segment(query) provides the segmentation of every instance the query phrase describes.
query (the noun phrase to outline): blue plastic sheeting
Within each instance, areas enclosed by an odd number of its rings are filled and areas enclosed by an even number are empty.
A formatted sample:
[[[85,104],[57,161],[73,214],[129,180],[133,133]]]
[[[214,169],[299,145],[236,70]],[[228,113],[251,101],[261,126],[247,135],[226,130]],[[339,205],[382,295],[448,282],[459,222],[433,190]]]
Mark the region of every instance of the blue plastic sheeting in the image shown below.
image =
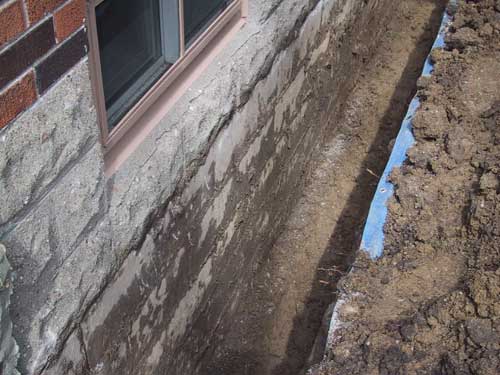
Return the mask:
[[[406,158],[406,154],[408,150],[415,142],[412,130],[412,122],[416,112],[420,105],[419,97],[415,96],[411,102],[409,108],[395,142],[391,155],[379,182],[377,189],[370,207],[361,242],[361,249],[369,254],[372,260],[382,256],[384,245],[384,227],[388,212],[387,203],[394,193],[394,188],[393,184],[389,182],[389,175],[394,168],[401,167]],[[433,45],[432,49],[441,48],[445,45],[444,37],[452,19],[449,14],[445,11],[438,35]],[[434,68],[429,55],[426,60],[421,76],[430,76]],[[455,1],[451,1],[453,6]]]
[[[444,38],[447,30],[452,20],[451,16],[445,11],[438,35],[433,45],[432,50],[439,48],[443,48],[445,46],[445,42]],[[422,76],[430,76],[433,71],[433,65],[431,61],[430,56],[428,56],[423,69]],[[455,1],[451,1],[452,5],[454,5]]]

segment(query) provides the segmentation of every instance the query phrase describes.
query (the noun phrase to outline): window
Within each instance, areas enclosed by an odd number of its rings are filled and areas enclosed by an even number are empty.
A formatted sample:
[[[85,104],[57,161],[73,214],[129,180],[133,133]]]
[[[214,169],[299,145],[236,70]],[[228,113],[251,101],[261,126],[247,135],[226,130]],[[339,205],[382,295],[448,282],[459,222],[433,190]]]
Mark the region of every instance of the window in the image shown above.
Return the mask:
[[[195,57],[218,35],[231,20],[244,18],[244,4],[246,0],[91,0],[89,8],[89,37],[92,78],[104,145],[108,148],[114,145],[117,141],[147,109],[185,69],[188,64],[196,64]]]
[[[105,0],[95,7],[98,38],[100,53],[103,87],[108,120],[108,127],[111,131],[123,116],[152,85],[177,59],[179,54],[178,35],[166,33],[165,17],[160,17],[160,5],[158,1],[152,0]],[[170,7],[168,13],[176,12],[176,8]],[[178,26],[172,31],[178,34]]]

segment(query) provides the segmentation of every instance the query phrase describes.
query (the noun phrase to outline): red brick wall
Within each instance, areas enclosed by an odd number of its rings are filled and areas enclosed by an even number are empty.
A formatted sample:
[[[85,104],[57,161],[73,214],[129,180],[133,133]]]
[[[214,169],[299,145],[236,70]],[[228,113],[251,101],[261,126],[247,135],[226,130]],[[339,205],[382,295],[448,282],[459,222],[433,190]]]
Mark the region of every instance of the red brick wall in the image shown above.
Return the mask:
[[[87,40],[84,27],[85,11],[85,0],[0,0],[0,129],[6,126],[21,113],[30,106],[65,73],[87,54]]]

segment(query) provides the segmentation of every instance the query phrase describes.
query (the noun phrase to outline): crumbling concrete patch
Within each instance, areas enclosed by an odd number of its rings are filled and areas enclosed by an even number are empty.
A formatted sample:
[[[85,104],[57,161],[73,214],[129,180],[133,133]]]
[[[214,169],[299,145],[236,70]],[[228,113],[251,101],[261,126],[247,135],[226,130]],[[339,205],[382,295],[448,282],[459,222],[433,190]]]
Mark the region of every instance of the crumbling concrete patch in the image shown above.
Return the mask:
[[[12,334],[12,323],[9,312],[10,300],[12,292],[11,267],[7,258],[7,251],[4,245],[0,244],[0,370],[1,374],[20,375],[16,368],[19,356],[19,348]]]
[[[111,237],[109,231],[109,221],[105,220],[106,200],[104,193],[104,184],[98,167],[101,162],[99,148],[94,146],[63,178],[57,186],[44,197],[37,207],[19,222],[15,230],[7,233],[3,240],[16,251],[11,258],[15,268],[16,284],[13,300],[13,308],[15,320],[15,331],[24,347],[23,354],[32,353],[33,357],[30,363],[30,372],[41,366],[60,344],[59,339],[67,335],[86,309],[92,298],[102,287],[104,281],[109,274],[114,260],[111,250]]]

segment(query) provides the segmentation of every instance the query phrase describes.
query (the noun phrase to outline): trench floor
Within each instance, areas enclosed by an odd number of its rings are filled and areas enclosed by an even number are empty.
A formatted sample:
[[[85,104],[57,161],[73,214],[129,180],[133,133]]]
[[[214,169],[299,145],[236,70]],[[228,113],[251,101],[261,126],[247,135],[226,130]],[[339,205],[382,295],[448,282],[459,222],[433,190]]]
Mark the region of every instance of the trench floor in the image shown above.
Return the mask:
[[[444,6],[441,0],[408,0],[400,3],[398,10],[391,20],[377,50],[364,69],[354,90],[350,93],[340,119],[331,138],[319,149],[306,174],[305,189],[284,230],[266,259],[262,261],[244,298],[231,331],[224,339],[206,370],[206,374],[229,375],[297,375],[321,359],[329,322],[329,313],[335,301],[338,281],[349,269],[353,262],[373,194],[410,101],[416,91],[416,82],[437,33]]]

